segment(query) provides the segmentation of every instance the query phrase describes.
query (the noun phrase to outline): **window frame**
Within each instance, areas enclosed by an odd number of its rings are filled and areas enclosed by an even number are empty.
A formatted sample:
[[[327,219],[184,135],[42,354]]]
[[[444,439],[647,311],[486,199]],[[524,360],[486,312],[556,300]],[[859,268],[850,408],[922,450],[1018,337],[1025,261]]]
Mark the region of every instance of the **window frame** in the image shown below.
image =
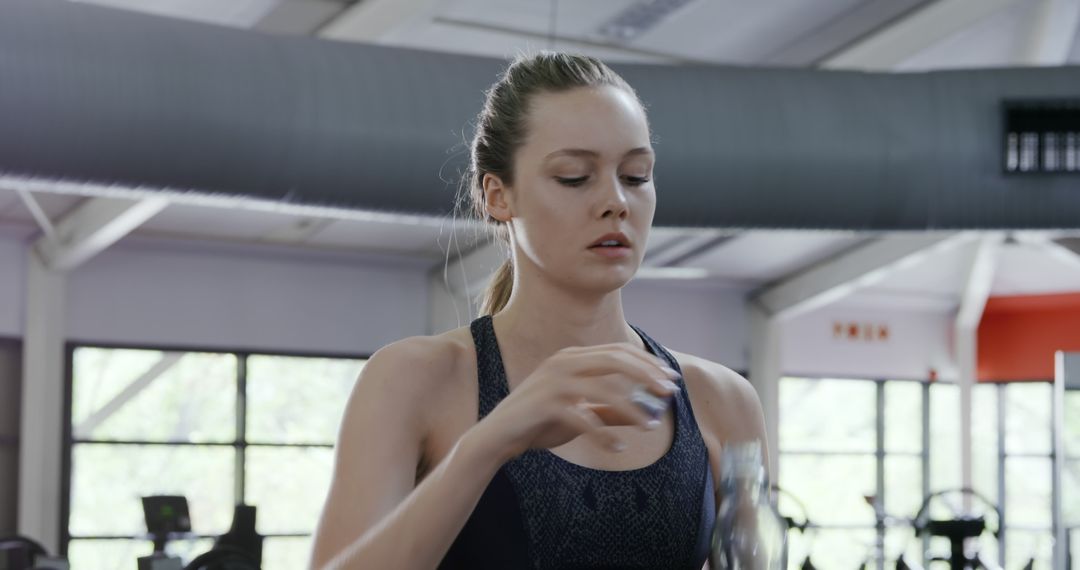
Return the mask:
[[[235,452],[233,491],[233,505],[245,501],[247,483],[246,458],[248,448],[334,449],[335,444],[251,442],[247,441],[247,381],[248,359],[252,356],[334,359],[368,361],[371,357],[370,353],[347,354],[331,352],[295,351],[289,350],[209,347],[68,340],[65,344],[62,445],[61,470],[60,556],[67,556],[70,543],[74,540],[139,540],[137,536],[102,535],[98,536],[72,536],[70,532],[72,478],[72,458],[75,446],[81,444],[128,445],[149,445],[165,447],[232,447]],[[234,383],[236,391],[235,411],[236,429],[233,441],[208,443],[79,439],[74,439],[72,411],[75,351],[81,348],[124,350],[145,350],[192,353],[232,354],[236,359],[237,365]],[[302,538],[311,537],[310,533],[265,533],[264,538]],[[191,540],[214,539],[217,535],[192,535]]]

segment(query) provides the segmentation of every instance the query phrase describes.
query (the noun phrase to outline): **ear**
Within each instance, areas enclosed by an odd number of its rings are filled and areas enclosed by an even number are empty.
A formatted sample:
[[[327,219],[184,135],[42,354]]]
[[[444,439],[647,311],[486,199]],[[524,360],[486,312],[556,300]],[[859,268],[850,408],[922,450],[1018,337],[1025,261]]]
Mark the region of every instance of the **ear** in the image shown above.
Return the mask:
[[[512,196],[509,189],[497,175],[488,173],[483,176],[482,182],[484,194],[485,206],[487,213],[497,220],[504,222],[509,222],[512,216]]]

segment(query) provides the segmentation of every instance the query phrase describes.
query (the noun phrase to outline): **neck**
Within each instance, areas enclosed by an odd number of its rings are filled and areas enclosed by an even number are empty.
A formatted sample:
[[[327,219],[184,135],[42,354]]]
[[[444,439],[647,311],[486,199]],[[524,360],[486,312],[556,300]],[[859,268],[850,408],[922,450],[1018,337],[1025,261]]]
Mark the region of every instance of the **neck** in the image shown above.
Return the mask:
[[[539,361],[564,348],[578,346],[590,346],[614,343],[629,343],[644,349],[644,344],[637,334],[626,322],[621,301],[621,289],[597,293],[573,291],[533,276],[527,280],[516,274],[514,288],[507,305],[493,317],[493,321],[499,337],[519,351]]]

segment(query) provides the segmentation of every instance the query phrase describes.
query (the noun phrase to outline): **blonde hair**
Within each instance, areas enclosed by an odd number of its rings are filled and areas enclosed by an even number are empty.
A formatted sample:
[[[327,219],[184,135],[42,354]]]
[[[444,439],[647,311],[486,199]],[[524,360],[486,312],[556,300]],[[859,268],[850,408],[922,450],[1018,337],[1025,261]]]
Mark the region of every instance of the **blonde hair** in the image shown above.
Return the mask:
[[[472,214],[479,220],[492,225],[495,238],[509,249],[509,230],[505,224],[487,215],[482,178],[487,174],[497,175],[507,186],[513,183],[513,155],[523,143],[526,136],[528,104],[537,93],[567,91],[573,88],[611,86],[623,89],[637,98],[635,91],[621,77],[599,60],[590,56],[552,52],[544,53],[516,58],[499,79],[487,92],[484,105],[476,120],[476,129],[471,145],[470,164],[464,180]],[[505,307],[511,295],[514,278],[512,257],[508,257],[495,273],[482,298],[480,315],[493,315]]]

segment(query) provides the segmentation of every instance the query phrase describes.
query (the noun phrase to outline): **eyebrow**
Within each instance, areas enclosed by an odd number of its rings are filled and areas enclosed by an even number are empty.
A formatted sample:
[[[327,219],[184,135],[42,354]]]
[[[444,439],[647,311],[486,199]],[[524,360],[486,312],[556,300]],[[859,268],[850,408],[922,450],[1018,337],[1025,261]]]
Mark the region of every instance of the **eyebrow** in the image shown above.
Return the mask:
[[[546,160],[560,156],[570,156],[592,158],[598,157],[599,153],[587,149],[573,148],[567,148],[555,151],[547,155],[544,160]],[[647,147],[639,147],[630,150],[623,156],[646,155],[650,155],[654,154],[652,149]]]

